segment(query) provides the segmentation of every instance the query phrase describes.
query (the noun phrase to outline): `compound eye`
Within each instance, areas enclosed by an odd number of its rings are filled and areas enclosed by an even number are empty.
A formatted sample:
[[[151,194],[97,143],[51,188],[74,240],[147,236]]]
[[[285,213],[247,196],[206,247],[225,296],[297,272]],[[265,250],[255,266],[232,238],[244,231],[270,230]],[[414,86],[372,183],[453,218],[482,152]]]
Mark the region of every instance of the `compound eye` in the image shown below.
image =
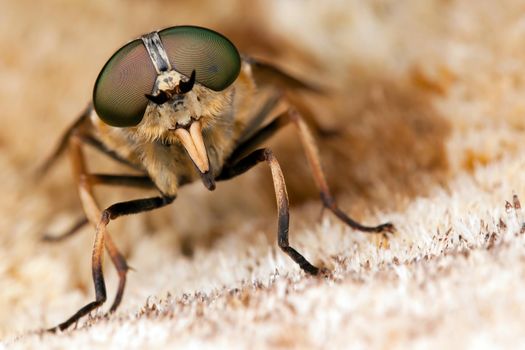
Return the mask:
[[[128,127],[138,125],[143,118],[148,102],[144,94],[151,94],[156,80],[157,74],[149,55],[141,40],[137,39],[120,48],[107,62],[100,73],[95,84],[93,95],[94,106],[98,115],[106,124],[117,127]]]
[[[208,88],[215,91],[219,91],[223,90],[233,83],[239,74],[241,61],[240,56],[235,46],[226,38],[222,35],[214,31],[204,28],[192,26],[177,26],[162,30],[159,33],[173,69],[189,77],[194,69],[196,73],[196,81]]]

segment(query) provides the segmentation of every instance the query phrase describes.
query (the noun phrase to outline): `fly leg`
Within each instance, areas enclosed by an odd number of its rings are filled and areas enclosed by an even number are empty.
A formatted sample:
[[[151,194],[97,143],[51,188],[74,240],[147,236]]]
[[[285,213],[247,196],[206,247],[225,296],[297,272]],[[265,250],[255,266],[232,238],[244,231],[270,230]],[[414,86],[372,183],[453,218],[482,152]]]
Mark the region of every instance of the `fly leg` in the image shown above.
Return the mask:
[[[314,275],[319,274],[319,269],[306,260],[302,254],[289,245],[288,232],[289,234],[289,201],[284,178],[279,164],[271,150],[266,148],[257,150],[251,153],[237,162],[229,166],[225,166],[223,170],[216,180],[226,180],[242,174],[260,162],[266,161],[270,168],[272,176],[276,197],[278,217],[278,246],[288,255],[307,273]]]
[[[315,183],[319,189],[321,198],[324,206],[334,213],[337,217],[351,227],[360,231],[374,233],[393,232],[395,229],[391,223],[386,223],[375,226],[367,226],[360,223],[351,218],[343,211],[338,206],[329,189],[321,164],[318,150],[313,136],[300,114],[294,108],[289,108],[288,110],[279,115],[271,122],[262,128],[250,138],[241,143],[235,150],[230,158],[233,163],[247,153],[265,141],[283,127],[292,122],[298,132],[308,163],[313,175]]]
[[[159,208],[171,203],[175,197],[153,197],[117,203],[109,207],[102,212],[99,223],[97,227],[92,256],[92,272],[95,289],[95,301],[89,303],[76,312],[76,313],[64,322],[53,328],[49,331],[63,330],[67,329],[72,324],[76,323],[79,319],[100,306],[106,301],[107,296],[102,267],[104,244],[119,272],[120,279],[119,288],[110,312],[113,312],[121,301],[126,279],[125,275],[128,269],[127,264],[114,245],[107,234],[106,228],[110,221],[124,215],[134,214]],[[121,258],[114,259],[117,256]]]
[[[136,200],[114,204],[104,211],[100,210],[93,194],[92,186],[96,181],[97,177],[92,177],[88,174],[82,149],[82,137],[73,133],[69,140],[69,146],[75,177],[78,184],[79,194],[88,220],[96,226],[96,232],[92,255],[92,273],[95,290],[95,301],[87,304],[64,322],[48,331],[65,330],[84,316],[104,303],[107,297],[102,267],[103,263],[103,251],[105,247],[119,275],[119,286],[113,303],[109,311],[113,312],[118,306],[122,297],[126,281],[126,274],[129,269],[125,259],[107,233],[106,228],[110,221],[124,215],[132,214],[150,210],[172,203],[174,197],[156,197]]]
[[[268,125],[274,129],[264,127],[250,140],[242,139],[242,143],[237,149],[234,156],[238,156],[243,150],[243,146],[252,147],[258,137],[264,139],[291,120],[298,131],[300,139],[306,154],[307,159],[315,180],[316,184],[320,191],[321,198],[325,207],[329,209],[340,219],[352,228],[365,232],[379,233],[380,232],[390,232],[394,231],[394,227],[391,223],[387,223],[376,226],[365,226],[354,220],[347,215],[337,206],[336,202],[329,189],[321,166],[318,150],[313,137],[302,116],[297,110],[298,108],[313,126],[323,134],[329,134],[333,133],[329,131],[323,131],[323,128],[316,122],[316,118],[310,113],[308,108],[302,104],[300,99],[293,98],[293,94],[285,94],[284,99],[289,106],[296,106],[296,108],[289,108],[288,111],[277,117],[273,122]],[[322,94],[322,90],[291,76],[273,65],[259,61],[248,56],[246,60],[250,63],[254,79],[259,86],[277,88],[285,92],[290,91],[308,91]],[[265,118],[258,118],[262,120]]]
[[[89,221],[86,216],[82,216],[84,217],[79,218],[71,227],[64,232],[58,235],[53,235],[47,234],[47,233],[42,236],[42,240],[46,241],[47,242],[60,242],[72,236],[89,223]]]
[[[83,177],[92,185],[101,185],[124,186],[149,189],[154,189],[155,185],[148,176],[101,174],[88,174]],[[47,242],[60,242],[72,236],[89,223],[88,218],[84,215],[75,222],[71,227],[61,234],[55,235],[43,234],[42,239]]]
[[[291,121],[295,126],[302,144],[305,151],[306,157],[313,175],[315,181],[320,191],[321,198],[325,207],[332,211],[338,218],[351,227],[363,232],[376,233],[393,232],[395,229],[392,223],[386,223],[375,226],[366,226],[356,221],[351,218],[339,208],[334,198],[330,192],[324,173],[322,169],[318,150],[313,136],[300,114],[294,109],[290,107],[288,114]]]
[[[93,110],[93,105],[90,103],[80,114],[72,125],[63,133],[58,144],[53,152],[38,168],[36,173],[39,177],[46,174],[70,145],[72,137],[78,139],[77,143],[81,142],[90,145],[102,153],[119,162],[134,168],[134,166],[107,148],[102,143],[85,131],[89,122],[89,118]],[[77,166],[76,172],[77,182],[80,176],[86,179],[92,185],[100,184],[129,186],[147,188],[155,188],[153,182],[146,176],[113,175],[101,174],[87,174],[85,171],[85,165]],[[49,242],[58,242],[72,236],[89,223],[88,218],[84,215],[77,220],[71,227],[64,232],[58,235],[43,234],[42,240]],[[73,161],[77,163],[84,163],[84,158]],[[84,170],[81,174],[77,171]],[[77,156],[84,156],[80,154]]]
[[[81,113],[77,118],[73,124],[63,133],[58,144],[52,154],[38,167],[38,171],[36,173],[39,177],[46,174],[49,170],[56,162],[61,155],[65,152],[68,146],[70,139],[75,132],[76,134],[78,130],[82,128],[83,124],[87,121],[93,109],[91,102]]]

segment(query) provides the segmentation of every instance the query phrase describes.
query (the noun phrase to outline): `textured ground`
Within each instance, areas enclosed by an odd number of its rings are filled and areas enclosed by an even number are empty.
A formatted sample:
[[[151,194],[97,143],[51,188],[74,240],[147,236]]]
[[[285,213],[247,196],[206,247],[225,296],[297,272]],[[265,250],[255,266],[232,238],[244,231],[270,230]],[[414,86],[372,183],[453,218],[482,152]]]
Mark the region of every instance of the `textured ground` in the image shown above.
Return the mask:
[[[525,238],[519,197],[525,200],[525,98],[525,2],[517,0],[495,1],[440,0],[399,2],[394,0],[301,2],[293,1],[177,1],[56,1],[0,1],[0,103],[3,126],[0,137],[0,348],[190,348],[457,348],[515,348],[524,346],[525,296]],[[176,203],[155,213],[126,218],[111,224],[110,231],[133,267],[123,304],[115,315],[106,319],[101,311],[78,323],[78,328],[57,335],[39,333],[40,329],[57,324],[93,298],[89,259],[94,231],[87,229],[65,242],[51,246],[38,240],[43,232],[59,232],[80,216],[80,208],[66,159],[44,179],[34,177],[35,166],[49,153],[58,137],[90,98],[93,82],[106,59],[124,42],[152,29],[187,23],[209,26],[227,34],[242,51],[269,60],[297,76],[326,87],[324,96],[298,96],[325,128],[340,130],[337,136],[319,140],[328,177],[343,208],[364,223],[394,222],[399,230],[387,240],[371,238],[347,228],[326,212],[322,217],[313,182],[306,175],[305,160],[291,130],[287,130],[272,143],[283,165],[293,201],[291,243],[314,262],[333,271],[325,278],[308,278],[276,247],[274,202],[268,170],[262,166],[208,194],[199,184],[182,189]],[[104,203],[139,196],[141,192],[103,189],[98,191]],[[116,289],[116,275],[109,264],[106,271],[110,296]],[[93,155],[93,169],[108,169],[114,166]]]

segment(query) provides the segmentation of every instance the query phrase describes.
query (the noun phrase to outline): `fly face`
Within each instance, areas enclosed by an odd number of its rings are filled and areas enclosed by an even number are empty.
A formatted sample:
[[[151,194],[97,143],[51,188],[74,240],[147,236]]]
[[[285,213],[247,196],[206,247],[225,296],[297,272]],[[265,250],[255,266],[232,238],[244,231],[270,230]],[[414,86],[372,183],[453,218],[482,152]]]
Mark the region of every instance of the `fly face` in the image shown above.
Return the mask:
[[[231,109],[233,91],[231,86],[239,74],[241,63],[240,56],[234,45],[222,35],[208,29],[190,26],[179,26],[148,34],[129,43],[115,53],[103,69],[95,85],[94,94],[94,107],[101,120],[110,126],[128,128],[131,137],[141,142],[161,142],[165,144],[181,143],[198,170],[203,174],[209,171],[209,161],[203,137],[203,129],[212,128],[216,118]]]
[[[233,89],[229,87],[222,91],[214,91],[194,81],[196,74],[194,70],[190,77],[186,77],[174,70],[169,70],[158,75],[152,95],[147,95],[149,102],[142,120],[137,126],[134,131],[136,137],[146,142],[162,141],[163,144],[182,144],[195,165],[202,174],[209,170],[209,162],[204,139],[202,134],[203,130],[212,130],[220,117],[231,110]]]

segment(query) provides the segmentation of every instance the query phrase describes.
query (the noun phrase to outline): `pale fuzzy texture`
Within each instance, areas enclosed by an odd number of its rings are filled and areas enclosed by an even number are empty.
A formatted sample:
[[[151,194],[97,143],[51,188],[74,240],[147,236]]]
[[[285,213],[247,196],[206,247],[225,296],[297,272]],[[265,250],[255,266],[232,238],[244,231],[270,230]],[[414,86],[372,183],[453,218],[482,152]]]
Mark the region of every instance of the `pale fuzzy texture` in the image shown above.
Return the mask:
[[[0,132],[0,349],[7,348],[114,348],[225,348],[516,348],[525,346],[525,240],[523,211],[512,204],[514,194],[525,201],[525,48],[525,7],[521,1],[358,1],[267,1],[247,6],[241,1],[203,2],[203,6],[165,2],[70,2],[55,0],[44,5],[24,0],[0,3],[0,102],[4,127]],[[45,156],[59,134],[88,100],[97,71],[114,49],[133,36],[158,27],[189,22],[222,28],[242,47],[268,56],[298,75],[329,84],[333,89],[313,106],[324,126],[345,125],[345,142],[325,141],[324,161],[343,207],[367,223],[394,222],[398,232],[386,239],[370,237],[347,228],[326,211],[319,221],[320,202],[301,195],[303,172],[295,177],[288,169],[292,191],[302,201],[292,209],[291,243],[313,262],[332,271],[328,277],[309,278],[276,246],[273,198],[257,188],[260,180],[269,176],[267,169],[258,170],[206,194],[200,184],[182,189],[176,203],[160,212],[126,218],[110,224],[110,232],[136,271],[130,272],[123,303],[116,314],[105,320],[102,310],[79,322],[78,329],[55,335],[37,331],[57,324],[93,298],[89,256],[93,236],[90,228],[65,242],[48,246],[37,239],[43,231],[60,232],[80,214],[67,162],[63,162],[42,181],[31,177],[34,164]],[[104,203],[140,196],[140,191],[105,190]],[[106,265],[109,299],[113,296],[117,280],[112,266]],[[285,140],[279,144],[288,165],[297,162]],[[180,251],[193,250],[191,259]]]

